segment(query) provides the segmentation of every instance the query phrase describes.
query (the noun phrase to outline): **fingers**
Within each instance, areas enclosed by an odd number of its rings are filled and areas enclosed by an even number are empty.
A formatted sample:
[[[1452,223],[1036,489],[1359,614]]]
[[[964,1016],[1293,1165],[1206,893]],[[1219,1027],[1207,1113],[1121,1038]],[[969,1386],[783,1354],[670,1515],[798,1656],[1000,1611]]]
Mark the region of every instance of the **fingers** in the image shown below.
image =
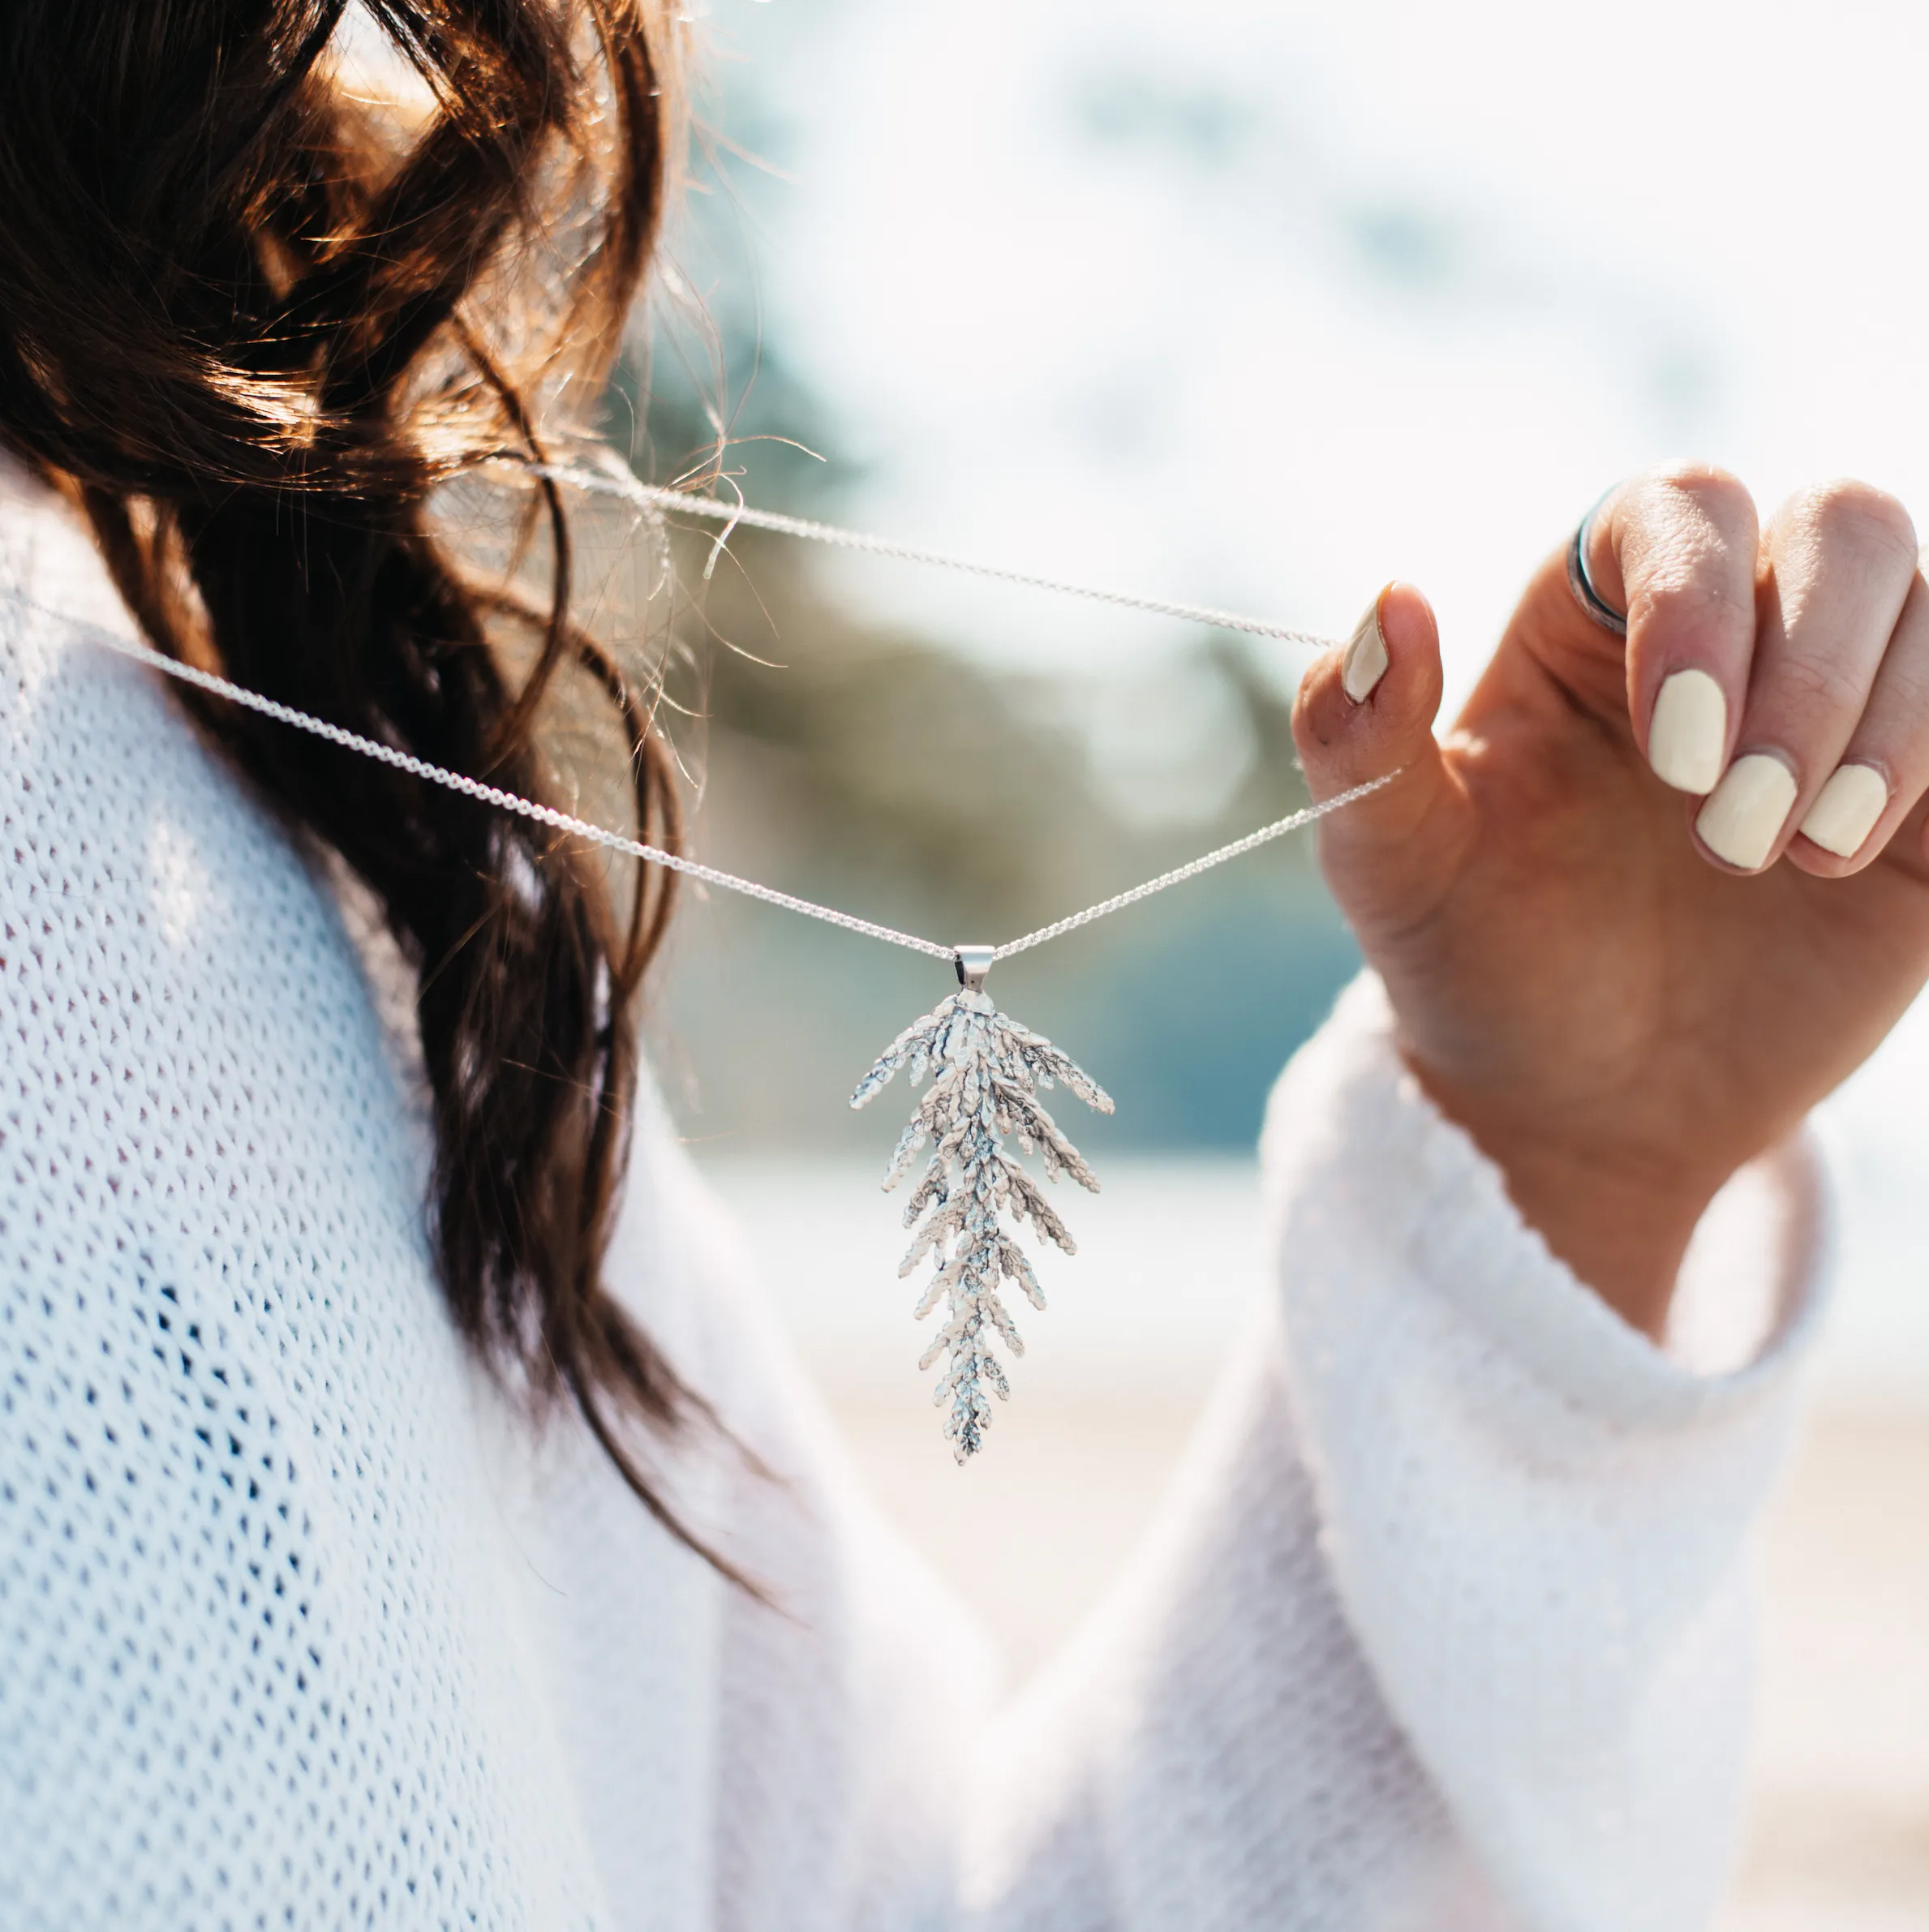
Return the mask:
[[[1764,542],[1758,634],[1747,698],[1732,762],[1695,818],[1695,834],[1707,852],[1734,870],[1754,871],[1769,865],[1794,837],[1841,763],[1870,702],[1916,575],[1916,536],[1906,513],[1895,499],[1862,484],[1837,483],[1796,496],[1772,521]],[[1875,801],[1874,779],[1850,775],[1837,786],[1817,829],[1841,843],[1854,832]]]
[[[1929,787],[1929,587],[1919,571],[1914,573],[1868,698],[1841,755],[1801,818],[1787,854],[1802,869],[1827,876],[1844,876],[1869,863],[1888,847]]]
[[[1651,769],[1675,788],[1705,797],[1693,821],[1702,854],[1724,870],[1759,871],[1786,851],[1802,869],[1832,876],[1856,869],[1880,853],[1929,781],[1929,595],[1920,595],[1915,530],[1897,500],[1859,483],[1832,483],[1793,498],[1759,535],[1754,504],[1738,481],[1716,469],[1678,466],[1638,477],[1616,491],[1592,521],[1586,562],[1596,590],[1628,615],[1626,672],[1630,720]]]
[[[1431,608],[1416,589],[1390,583],[1367,611],[1349,646],[1317,661],[1301,683],[1292,718],[1295,741],[1312,798],[1322,801],[1374,778],[1398,771],[1394,782],[1321,822],[1321,854],[1333,887],[1351,917],[1372,923],[1416,921],[1450,889],[1456,867],[1455,847],[1470,831],[1464,798],[1449,777],[1432,728],[1443,689],[1437,629]]]
[[[1646,473],[1621,486],[1593,517],[1587,561],[1591,579],[1606,602],[1627,614],[1626,674],[1630,716],[1640,747],[1657,777],[1677,789],[1700,796],[1713,790],[1727,765],[1748,688],[1756,626],[1755,579],[1759,539],[1756,510],[1749,493],[1735,478],[1712,466],[1677,465]]]

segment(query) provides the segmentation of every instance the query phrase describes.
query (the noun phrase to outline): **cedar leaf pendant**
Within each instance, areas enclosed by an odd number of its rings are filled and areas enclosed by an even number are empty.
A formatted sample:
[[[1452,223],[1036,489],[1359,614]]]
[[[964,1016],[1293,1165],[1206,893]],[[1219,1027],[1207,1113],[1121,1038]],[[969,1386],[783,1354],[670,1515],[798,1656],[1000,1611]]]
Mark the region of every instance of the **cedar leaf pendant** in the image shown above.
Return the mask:
[[[1046,1179],[1065,1174],[1093,1193],[1099,1181],[1038,1100],[1038,1092],[1059,1084],[1098,1112],[1111,1114],[1113,1101],[1062,1051],[1000,1012],[982,989],[990,948],[960,948],[960,990],[903,1032],[878,1059],[851,1097],[853,1109],[867,1104],[904,1068],[914,1087],[929,1073],[931,1081],[900,1139],[883,1186],[888,1191],[907,1177],[927,1143],[933,1150],[903,1214],[907,1228],[925,1217],[898,1270],[904,1277],[928,1256],[935,1267],[914,1312],[922,1320],[943,1302],[947,1320],[918,1364],[926,1370],[947,1357],[933,1398],[947,1409],[943,1430],[960,1465],[980,1449],[991,1417],[989,1394],[1007,1397],[1009,1385],[991,1345],[995,1336],[1017,1356],[1024,1345],[999,1294],[1003,1281],[1014,1281],[1035,1307],[1044,1308],[1045,1297],[1027,1257],[1001,1222],[1029,1219],[1037,1233],[1071,1255],[1076,1246],[1034,1179],[1003,1145],[1007,1136],[1041,1157]]]

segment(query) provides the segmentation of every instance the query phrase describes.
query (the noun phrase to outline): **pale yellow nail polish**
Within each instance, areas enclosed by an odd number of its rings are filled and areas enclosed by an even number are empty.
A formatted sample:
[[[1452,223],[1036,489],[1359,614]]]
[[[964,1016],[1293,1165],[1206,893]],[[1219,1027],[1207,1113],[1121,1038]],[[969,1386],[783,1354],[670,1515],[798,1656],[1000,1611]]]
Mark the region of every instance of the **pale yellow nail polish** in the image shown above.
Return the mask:
[[[1388,668],[1390,660],[1379,620],[1379,600],[1377,597],[1359,624],[1347,646],[1341,668],[1343,687],[1353,702],[1362,702],[1371,694]]]
[[[1720,685],[1707,672],[1691,669],[1674,672],[1661,684],[1648,726],[1648,758],[1652,770],[1668,785],[1686,792],[1703,796],[1713,791],[1721,775],[1727,723],[1725,698]]]
[[[1695,819],[1696,831],[1709,850],[1733,866],[1751,872],[1764,865],[1794,804],[1798,788],[1794,775],[1779,758],[1764,753],[1751,753],[1738,758],[1728,768]]]
[[[1805,816],[1800,829],[1808,839],[1837,856],[1850,859],[1859,852],[1889,802],[1889,788],[1884,778],[1871,766],[1861,764],[1845,764],[1834,772]]]

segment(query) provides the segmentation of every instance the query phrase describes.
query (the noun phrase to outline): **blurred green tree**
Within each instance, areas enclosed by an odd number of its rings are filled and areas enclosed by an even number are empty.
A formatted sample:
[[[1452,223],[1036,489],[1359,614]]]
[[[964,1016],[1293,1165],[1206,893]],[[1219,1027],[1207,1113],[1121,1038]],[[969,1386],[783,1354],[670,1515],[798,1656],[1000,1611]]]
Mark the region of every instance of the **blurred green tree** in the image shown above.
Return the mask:
[[[806,546],[741,529],[713,556],[711,529],[672,532],[667,582],[630,561],[644,534],[604,510],[584,551],[603,608],[664,665],[670,720],[692,779],[694,844],[709,862],[940,940],[996,942],[1119,890],[1304,802],[1291,742],[1289,697],[1244,639],[1201,636],[1179,658],[1176,675],[1209,689],[1238,749],[1237,775],[1208,818],[1172,823],[1139,809],[1141,773],[1095,764],[1096,679],[1004,672],[848,608]],[[1266,1090],[1289,1051],[1317,1023],[1358,960],[1303,842],[1288,841],[999,968],[999,1000],[1091,1066],[1120,1102],[1092,1144],[1230,1148],[1251,1140]],[[654,1001],[655,1057],[673,1106],[698,1140],[815,1148],[868,1144],[875,1131],[844,1110],[844,1096],[879,1041],[934,1002],[943,972],[927,960],[724,895],[687,893]],[[807,453],[835,444],[835,429],[744,302],[674,300],[642,330],[612,392],[607,431],[656,481],[722,473],[754,503],[835,519],[849,475]],[[1158,702],[1127,687],[1103,693],[1111,709]],[[1214,744],[1200,754],[1225,766],[1231,750]],[[700,233],[685,249],[719,252]]]

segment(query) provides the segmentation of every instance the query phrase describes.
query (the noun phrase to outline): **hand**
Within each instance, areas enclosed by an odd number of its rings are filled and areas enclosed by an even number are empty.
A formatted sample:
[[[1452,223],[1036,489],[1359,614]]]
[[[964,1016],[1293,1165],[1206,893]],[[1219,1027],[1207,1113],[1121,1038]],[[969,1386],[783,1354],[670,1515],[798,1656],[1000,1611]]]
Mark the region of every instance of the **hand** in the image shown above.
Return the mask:
[[[1330,884],[1392,997],[1404,1055],[1428,1092],[1503,1169],[1516,1203],[1562,1257],[1633,1324],[1659,1334],[1687,1240],[1709,1200],[1737,1167],[1781,1140],[1877,1045],[1929,976],[1929,600],[1910,517],[1894,500],[1859,484],[1832,484],[1797,496],[1762,530],[1747,492],[1721,472],[1678,466],[1622,485],[1592,520],[1588,573],[1604,599],[1629,614],[1625,643],[1577,607],[1557,554],[1532,581],[1478,686],[1444,743],[1431,734],[1441,687],[1437,625],[1418,591],[1390,585],[1376,605],[1386,668],[1362,700],[1349,695],[1342,653],[1320,661],[1300,689],[1295,735],[1316,798],[1399,766],[1394,783],[1321,824],[1321,857]],[[1381,655],[1365,629],[1351,666],[1356,691]]]

